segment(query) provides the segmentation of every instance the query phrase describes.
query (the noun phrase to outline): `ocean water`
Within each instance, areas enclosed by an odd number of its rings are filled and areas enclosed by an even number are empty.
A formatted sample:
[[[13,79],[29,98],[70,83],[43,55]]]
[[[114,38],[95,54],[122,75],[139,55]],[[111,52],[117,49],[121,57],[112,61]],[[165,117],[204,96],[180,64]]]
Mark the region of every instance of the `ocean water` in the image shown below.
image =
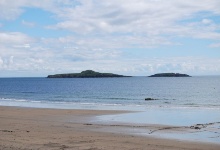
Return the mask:
[[[62,108],[91,109],[105,109],[140,110],[159,107],[170,108],[190,108],[194,107],[209,108],[220,108],[220,76],[202,76],[204,77],[155,78],[144,77],[112,78],[72,78],[62,79],[40,78],[0,78],[0,105],[9,106],[39,107],[54,108]],[[145,101],[145,98],[153,98],[158,100],[150,101]]]

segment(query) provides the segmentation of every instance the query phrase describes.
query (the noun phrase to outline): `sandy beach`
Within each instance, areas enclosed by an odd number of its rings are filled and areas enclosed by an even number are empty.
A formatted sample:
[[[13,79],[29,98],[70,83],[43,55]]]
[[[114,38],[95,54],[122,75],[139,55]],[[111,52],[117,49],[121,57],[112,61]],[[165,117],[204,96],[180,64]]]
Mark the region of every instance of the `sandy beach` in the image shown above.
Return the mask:
[[[126,134],[122,132],[121,133],[111,132],[112,131],[120,130],[124,126],[119,126],[107,125],[103,127],[97,124],[90,124],[88,120],[95,116],[101,115],[125,113],[121,111],[85,110],[73,110],[51,109],[8,107],[0,106],[0,149],[3,150],[52,150],[68,150],[72,149],[77,150],[113,150],[117,149],[122,150],[171,150],[220,150],[220,144],[197,142],[189,142],[181,140],[173,140],[169,139],[146,137]],[[106,133],[105,130],[109,130]]]

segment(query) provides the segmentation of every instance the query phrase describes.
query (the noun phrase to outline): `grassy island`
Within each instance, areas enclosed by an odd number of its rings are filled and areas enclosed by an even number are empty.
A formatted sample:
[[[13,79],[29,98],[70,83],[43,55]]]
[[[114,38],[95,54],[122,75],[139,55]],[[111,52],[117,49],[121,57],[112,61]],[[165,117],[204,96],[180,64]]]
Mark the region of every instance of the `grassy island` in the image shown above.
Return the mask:
[[[155,74],[148,77],[192,77],[186,74],[174,73],[173,73],[157,73],[159,74]]]
[[[103,78],[118,77],[132,77],[130,76],[126,76],[110,73],[102,73],[96,72],[92,70],[86,70],[84,71],[80,72],[82,73],[72,73],[62,74],[48,75],[47,78]]]

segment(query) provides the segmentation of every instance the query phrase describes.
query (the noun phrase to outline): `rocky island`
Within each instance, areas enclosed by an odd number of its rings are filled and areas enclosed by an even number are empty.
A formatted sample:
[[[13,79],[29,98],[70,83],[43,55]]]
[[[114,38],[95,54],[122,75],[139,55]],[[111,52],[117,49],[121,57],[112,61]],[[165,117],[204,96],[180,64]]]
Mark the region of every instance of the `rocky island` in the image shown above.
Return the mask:
[[[186,74],[174,73],[173,73],[157,73],[159,74],[155,74],[148,77],[192,77]]]
[[[62,74],[48,75],[47,78],[105,78],[120,77],[132,77],[130,76],[126,76],[110,73],[102,73],[96,72],[92,70],[86,70],[84,71],[80,72],[82,73],[72,73]]]

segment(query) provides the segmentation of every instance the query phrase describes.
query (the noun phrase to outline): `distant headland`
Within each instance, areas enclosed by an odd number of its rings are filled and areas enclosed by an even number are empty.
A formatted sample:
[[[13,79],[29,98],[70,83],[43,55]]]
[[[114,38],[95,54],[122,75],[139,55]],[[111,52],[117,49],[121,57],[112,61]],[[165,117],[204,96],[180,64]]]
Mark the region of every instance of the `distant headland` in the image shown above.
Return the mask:
[[[148,77],[192,77],[186,74],[174,73],[173,73],[157,73],[159,74],[155,74]]]
[[[47,78],[105,78],[120,77],[130,77],[132,76],[127,76],[121,75],[110,73],[102,73],[96,72],[92,70],[84,70],[86,71],[82,71],[81,73],[70,73],[62,74],[48,75]]]

